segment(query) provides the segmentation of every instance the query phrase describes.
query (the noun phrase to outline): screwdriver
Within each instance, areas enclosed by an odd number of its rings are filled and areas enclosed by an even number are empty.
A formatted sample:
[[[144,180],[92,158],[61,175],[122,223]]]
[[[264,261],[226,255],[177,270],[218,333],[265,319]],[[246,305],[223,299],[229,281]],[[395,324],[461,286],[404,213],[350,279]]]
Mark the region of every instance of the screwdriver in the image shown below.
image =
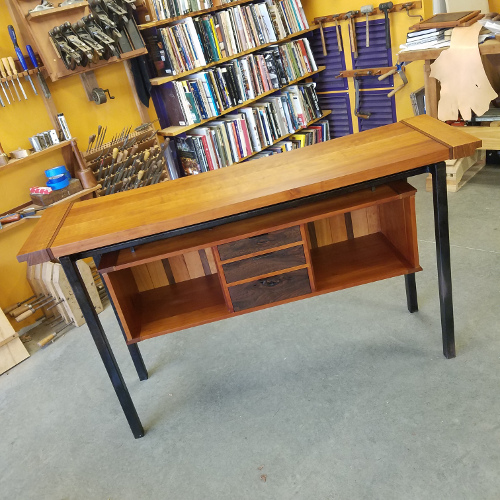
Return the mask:
[[[27,44],[26,48],[32,63],[35,69],[37,69],[37,76],[41,87],[45,97],[48,99],[51,97],[51,94],[46,81],[40,69],[34,52],[31,46]]]
[[[21,101],[21,99],[18,91],[13,80],[13,75],[7,58],[2,58],[2,63],[15,91],[17,96],[18,100]]]
[[[16,66],[13,58],[12,57],[8,57],[8,62],[10,66],[12,73],[17,80],[20,88],[25,99],[27,101],[27,97],[23,87],[19,79],[19,78]],[[15,86],[13,82],[14,88]]]
[[[26,61],[18,44],[16,34],[13,26],[8,24],[8,31],[20,63],[24,71],[27,72],[28,68]],[[29,74],[26,74],[25,77],[26,81],[29,81],[35,94],[38,95],[37,91],[31,78]]]
[[[7,79],[7,75],[3,64],[0,58],[0,74],[3,78]],[[5,84],[11,95],[13,103],[15,100],[9,85],[7,80],[6,82],[5,80]],[[10,100],[9,103],[10,105]]]

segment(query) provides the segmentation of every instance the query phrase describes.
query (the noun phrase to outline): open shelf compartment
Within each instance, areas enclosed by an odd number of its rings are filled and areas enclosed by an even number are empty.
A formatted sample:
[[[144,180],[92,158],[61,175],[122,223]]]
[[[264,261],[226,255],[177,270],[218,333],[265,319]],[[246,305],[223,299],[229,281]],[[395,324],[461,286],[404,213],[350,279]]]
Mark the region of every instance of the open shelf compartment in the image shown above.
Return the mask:
[[[129,249],[105,254],[101,260],[100,270],[106,283],[129,344],[150,338],[303,298],[419,271],[415,210],[415,189],[406,183],[397,181],[373,189],[367,189],[248,219],[135,247],[132,253]],[[284,297],[264,303],[246,304],[245,309],[234,312],[217,246],[300,225],[306,261],[302,266],[310,278],[307,292],[294,294],[284,290]],[[294,268],[277,271],[268,277],[293,271]],[[242,280],[249,283],[260,278]],[[273,247],[268,253],[280,250]]]

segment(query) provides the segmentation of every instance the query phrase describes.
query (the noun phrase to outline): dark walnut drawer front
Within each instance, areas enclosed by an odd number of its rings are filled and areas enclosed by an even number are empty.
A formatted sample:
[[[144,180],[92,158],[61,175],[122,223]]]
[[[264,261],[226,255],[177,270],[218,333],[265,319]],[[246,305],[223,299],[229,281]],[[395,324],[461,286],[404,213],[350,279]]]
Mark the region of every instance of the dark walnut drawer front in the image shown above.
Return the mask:
[[[253,277],[300,266],[306,264],[306,259],[304,253],[303,245],[296,246],[257,256],[221,265],[222,266],[227,284]]]
[[[299,226],[295,226],[285,229],[271,232],[240,240],[220,245],[218,247],[219,254],[221,261],[227,260],[258,252],[265,250],[274,248],[288,244],[301,241],[301,234]]]
[[[229,287],[229,292],[233,306],[235,312],[293,298],[299,296],[311,293],[311,290],[307,268],[305,268],[288,273],[284,273],[250,282]]]

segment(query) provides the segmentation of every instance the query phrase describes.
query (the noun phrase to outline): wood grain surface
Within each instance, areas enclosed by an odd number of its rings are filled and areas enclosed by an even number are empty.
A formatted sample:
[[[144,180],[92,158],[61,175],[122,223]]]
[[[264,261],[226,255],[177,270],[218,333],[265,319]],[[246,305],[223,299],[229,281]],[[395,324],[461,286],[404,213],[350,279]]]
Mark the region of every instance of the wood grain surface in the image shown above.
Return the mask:
[[[427,116],[419,116],[402,122],[318,144],[305,148],[206,173],[95,199],[73,203],[60,226],[49,223],[55,217],[53,209],[48,209],[19,253],[18,260],[23,261],[33,254],[58,257],[192,225],[378,178],[452,158],[456,155],[470,156],[481,144],[478,139]]]

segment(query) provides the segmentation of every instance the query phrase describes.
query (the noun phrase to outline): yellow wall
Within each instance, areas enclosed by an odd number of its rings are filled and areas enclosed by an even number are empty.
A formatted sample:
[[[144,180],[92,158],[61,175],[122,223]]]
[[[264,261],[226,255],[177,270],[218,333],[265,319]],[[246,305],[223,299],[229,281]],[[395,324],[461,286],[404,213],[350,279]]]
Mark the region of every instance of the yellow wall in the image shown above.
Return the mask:
[[[57,110],[64,113],[73,136],[78,138],[79,147],[84,150],[88,142],[88,136],[96,131],[98,124],[108,127],[108,138],[126,126],[138,126],[141,122],[123,65],[119,63],[95,71],[97,80],[101,88],[109,88],[116,99],[99,106],[88,101],[79,77],[71,77],[49,84]],[[24,148],[31,147],[27,137],[52,128],[42,98],[34,95],[28,82],[20,78],[28,99],[0,109],[0,142],[7,153],[19,147]],[[36,222],[31,220],[4,233],[0,232],[0,307],[5,307],[32,294],[25,279],[26,265],[17,263],[16,254],[28,236]],[[14,166],[0,172],[0,214],[29,201],[29,187],[36,185],[45,185],[46,180],[44,170],[51,167],[64,164],[63,158],[58,151],[37,160],[33,160],[18,167]],[[15,55],[7,30],[7,25],[12,23],[5,1],[0,1],[0,53],[2,57]],[[24,42],[19,40],[25,54]],[[38,82],[34,79],[38,91]],[[152,116],[156,117],[153,110]]]

